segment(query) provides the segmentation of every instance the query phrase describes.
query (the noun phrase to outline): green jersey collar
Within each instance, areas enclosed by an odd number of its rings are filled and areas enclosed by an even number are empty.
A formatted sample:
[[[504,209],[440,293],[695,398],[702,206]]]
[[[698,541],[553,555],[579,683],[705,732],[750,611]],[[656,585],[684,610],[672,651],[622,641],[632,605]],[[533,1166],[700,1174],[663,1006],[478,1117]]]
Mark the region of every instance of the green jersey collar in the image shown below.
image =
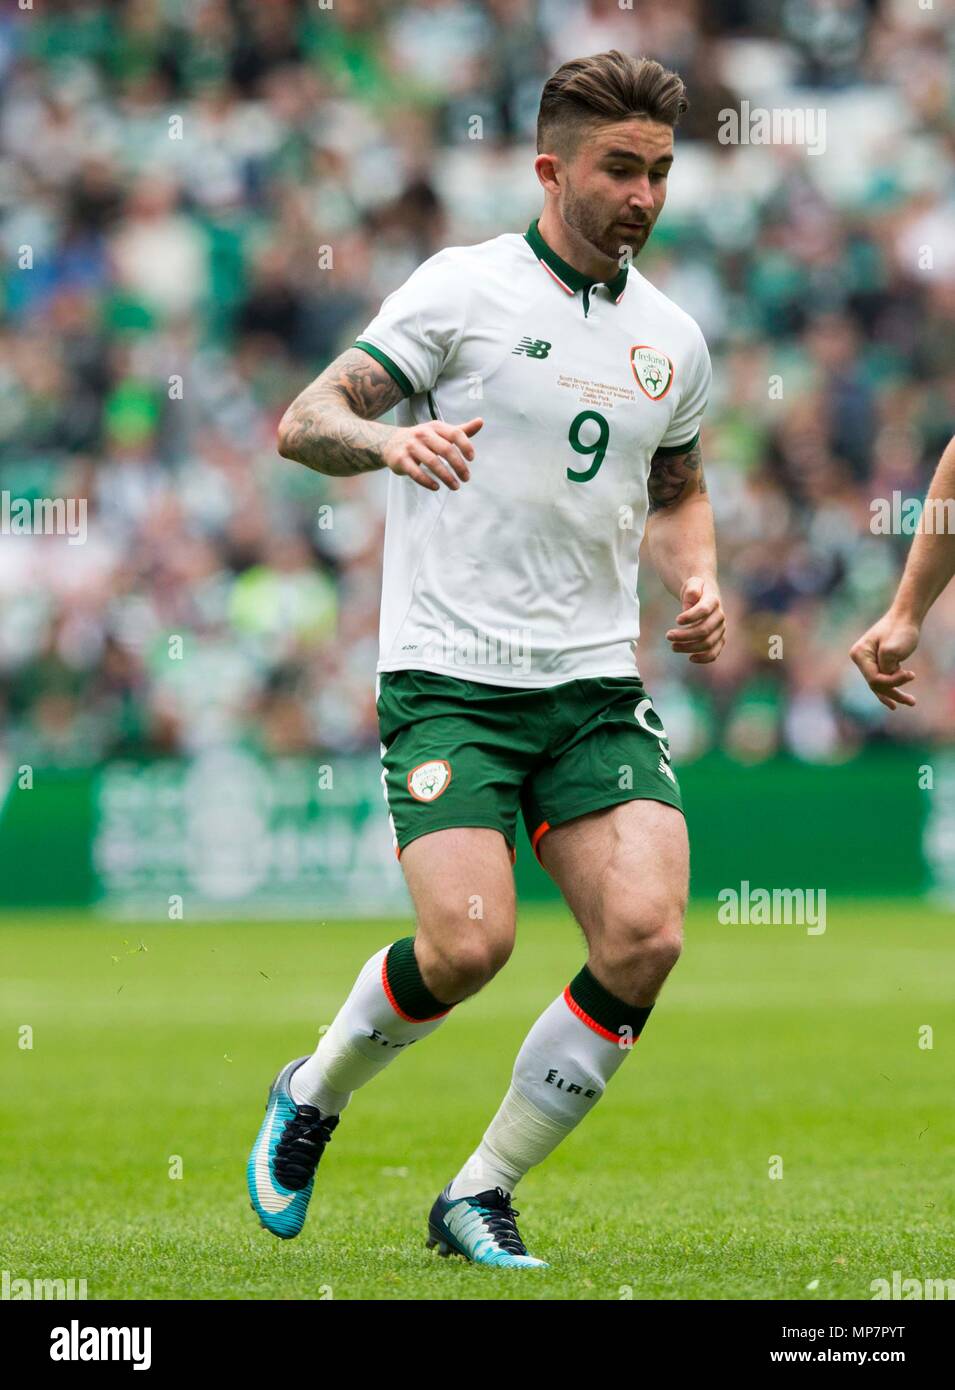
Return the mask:
[[[619,303],[627,283],[628,268],[624,265],[610,281],[599,281],[583,274],[565,261],[551,248],[539,232],[538,219],[534,219],[525,234],[525,238],[540,262],[566,293],[573,294],[580,290],[585,291],[585,304],[591,290],[596,284],[605,283],[614,302]]]

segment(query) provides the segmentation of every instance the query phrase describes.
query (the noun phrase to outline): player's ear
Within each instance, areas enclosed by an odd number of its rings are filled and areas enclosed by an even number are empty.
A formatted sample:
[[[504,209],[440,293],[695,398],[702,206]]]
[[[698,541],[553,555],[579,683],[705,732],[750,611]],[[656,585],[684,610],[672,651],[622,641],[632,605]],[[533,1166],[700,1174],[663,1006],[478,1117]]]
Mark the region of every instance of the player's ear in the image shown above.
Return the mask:
[[[551,192],[558,192],[561,185],[560,177],[561,163],[559,156],[545,153],[537,156],[535,160],[535,171],[542,187]]]

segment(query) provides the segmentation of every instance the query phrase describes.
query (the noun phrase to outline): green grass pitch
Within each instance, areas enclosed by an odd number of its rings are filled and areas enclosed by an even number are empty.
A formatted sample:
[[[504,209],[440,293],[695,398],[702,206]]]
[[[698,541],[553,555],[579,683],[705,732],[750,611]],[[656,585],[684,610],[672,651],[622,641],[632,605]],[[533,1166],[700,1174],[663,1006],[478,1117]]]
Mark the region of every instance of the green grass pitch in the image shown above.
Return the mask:
[[[124,925],[77,916],[0,918],[0,990],[3,1266],[13,1278],[87,1278],[89,1298],[668,1299],[869,1299],[876,1278],[951,1276],[954,943],[949,915],[921,904],[829,902],[827,933],[813,937],[797,926],[720,926],[713,906],[690,909],[687,948],[637,1048],[588,1119],[514,1196],[529,1250],[552,1263],[547,1271],[484,1270],[425,1250],[426,1218],[433,1197],[469,1154],[503,1094],[522,1036],[584,960],[581,938],[566,911],[524,911],[512,961],[490,986],[355,1097],[325,1154],[304,1233],[284,1243],[261,1231],[247,1202],[244,1168],[273,1074],[289,1058],[309,1052],[369,954],[409,929],[409,923]],[[922,1026],[934,1029],[933,1048],[918,1046]],[[782,1157],[783,1179],[768,1177],[773,1155]],[[22,1025],[33,1028],[33,1048],[20,1047]]]

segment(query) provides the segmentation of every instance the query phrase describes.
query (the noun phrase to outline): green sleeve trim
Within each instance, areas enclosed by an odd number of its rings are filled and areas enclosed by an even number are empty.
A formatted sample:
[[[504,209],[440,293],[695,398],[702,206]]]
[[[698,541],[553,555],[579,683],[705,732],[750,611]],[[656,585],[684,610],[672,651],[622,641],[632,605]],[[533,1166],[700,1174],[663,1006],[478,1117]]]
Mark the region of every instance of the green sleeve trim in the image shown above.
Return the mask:
[[[405,396],[412,396],[417,394],[416,389],[400,368],[381,350],[364,340],[358,339],[353,345],[369,354],[383,367],[388,371]]]
[[[660,446],[655,450],[655,455],[678,455],[687,453],[697,445],[700,439],[700,433],[699,430],[687,443],[678,445],[664,446]]]

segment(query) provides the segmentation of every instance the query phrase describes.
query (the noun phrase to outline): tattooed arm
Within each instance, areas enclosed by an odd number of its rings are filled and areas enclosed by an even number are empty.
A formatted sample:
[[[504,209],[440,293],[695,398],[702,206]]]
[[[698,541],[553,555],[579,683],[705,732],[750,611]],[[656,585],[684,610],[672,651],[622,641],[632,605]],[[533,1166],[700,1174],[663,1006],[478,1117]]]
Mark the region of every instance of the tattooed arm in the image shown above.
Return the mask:
[[[705,495],[707,491],[705,481],[700,442],[698,438],[692,448],[685,453],[659,451],[652,456],[648,481],[649,511],[651,516],[695,495]]]
[[[652,561],[668,591],[680,599],[683,610],[666,635],[674,651],[689,654],[691,663],[702,664],[714,661],[725,643],[725,622],[717,582],[717,562],[713,516],[706,488],[699,440],[685,454],[658,452],[652,458],[648,480],[649,510],[646,538]]]
[[[278,432],[278,453],[329,476],[346,476],[388,468],[430,490],[439,490],[439,480],[454,491],[469,478],[468,462],[474,459],[474,449],[469,438],[479,430],[483,422],[476,418],[459,427],[437,420],[407,428],[378,423],[376,418],[390,410],[404,395],[388,371],[361,348],[352,348],[341,355],[297,397],[281,419]]]

